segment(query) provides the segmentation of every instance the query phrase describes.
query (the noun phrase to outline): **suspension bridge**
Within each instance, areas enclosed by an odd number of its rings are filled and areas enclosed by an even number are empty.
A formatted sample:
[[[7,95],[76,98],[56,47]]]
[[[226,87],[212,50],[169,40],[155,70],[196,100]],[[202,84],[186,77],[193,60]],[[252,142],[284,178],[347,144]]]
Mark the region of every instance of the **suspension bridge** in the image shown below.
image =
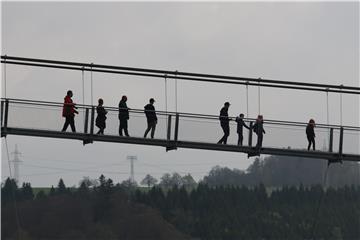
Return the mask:
[[[251,130],[244,131],[245,142],[244,146],[238,146],[236,141],[230,138],[228,144],[217,144],[217,140],[222,134],[219,122],[219,116],[172,111],[156,111],[158,120],[155,139],[144,138],[143,134],[146,128],[146,118],[143,109],[130,109],[129,130],[131,137],[118,136],[118,107],[105,107],[108,112],[106,123],[107,127],[104,135],[94,134],[96,105],[77,104],[79,115],[76,122],[77,133],[60,132],[64,121],[61,116],[63,103],[32,100],[6,98],[6,94],[1,100],[1,138],[10,135],[16,135],[79,140],[85,144],[97,142],[109,142],[156,146],[164,147],[168,151],[183,148],[238,152],[246,153],[249,157],[260,154],[281,155],[326,159],[330,162],[353,161],[360,162],[359,144],[360,126],[350,126],[323,124],[316,124],[316,138],[318,143],[327,142],[327,146],[315,151],[309,151],[305,149],[307,142],[304,134],[307,123],[266,119],[263,124],[267,130],[262,148],[258,152],[253,143],[256,137]],[[332,92],[341,94],[360,94],[360,88],[357,87],[282,81],[277,80],[248,78],[162,70],[125,67],[74,62],[70,62],[6,56],[0,56],[5,69],[4,79],[6,92],[6,65],[10,64],[37,67],[60,69],[85,72],[95,72],[130,75],[155,78],[172,79],[187,81],[194,81],[244,85],[260,87],[294,89],[306,91]],[[236,132],[236,122],[234,117],[230,117],[230,124],[231,132]],[[243,118],[249,126],[256,121],[251,118]]]

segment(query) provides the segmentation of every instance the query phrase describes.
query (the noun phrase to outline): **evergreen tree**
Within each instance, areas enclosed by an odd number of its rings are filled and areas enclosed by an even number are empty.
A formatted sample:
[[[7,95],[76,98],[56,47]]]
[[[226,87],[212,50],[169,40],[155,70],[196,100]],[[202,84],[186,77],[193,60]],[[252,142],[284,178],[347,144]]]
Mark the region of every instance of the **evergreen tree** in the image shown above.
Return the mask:
[[[49,192],[49,196],[54,196],[56,193],[56,191],[53,185],[52,185]]]
[[[6,204],[7,202],[14,201],[14,197],[17,197],[18,193],[18,189],[17,184],[15,179],[11,179],[8,177],[5,181],[4,185],[1,190],[1,199],[2,204]]]
[[[150,187],[155,185],[156,184],[158,180],[149,174],[147,174],[141,182],[141,185],[147,185],[150,189]]]
[[[44,191],[42,190],[40,190],[36,195],[36,199],[35,197],[36,200],[45,199],[46,197],[46,195]]]
[[[60,178],[56,191],[58,194],[64,194],[68,192],[63,180],[63,179]]]
[[[32,200],[34,197],[33,191],[30,183],[23,183],[21,191],[21,198],[24,200]]]

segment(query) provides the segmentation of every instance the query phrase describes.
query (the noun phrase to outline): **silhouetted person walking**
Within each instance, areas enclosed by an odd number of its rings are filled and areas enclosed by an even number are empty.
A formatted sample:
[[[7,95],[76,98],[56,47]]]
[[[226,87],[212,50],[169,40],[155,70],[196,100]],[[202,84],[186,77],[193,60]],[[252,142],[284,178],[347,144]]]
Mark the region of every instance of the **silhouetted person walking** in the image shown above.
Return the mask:
[[[263,127],[263,117],[262,115],[258,115],[258,116],[255,123],[253,127],[254,132],[257,134],[257,140],[256,149],[259,150],[261,149],[263,140],[263,134],[265,134],[265,131]]]
[[[248,128],[246,129],[250,129],[245,123],[243,120],[244,116],[245,115],[241,113],[238,117],[236,117],[237,126],[238,140],[238,145],[241,146],[243,145],[243,127]]]
[[[106,122],[107,116],[106,118],[107,111],[104,109],[103,104],[103,99],[99,98],[101,99],[98,99],[98,105],[96,109],[97,112],[96,125],[99,129],[100,130],[96,133],[99,134],[104,134],[104,130],[106,127]]]
[[[122,130],[124,130],[124,134],[127,136],[129,136],[128,131],[128,126],[129,112],[129,108],[128,108],[126,103],[127,101],[127,97],[124,95],[119,103],[119,119],[120,123],[119,130],[119,135],[123,137]]]
[[[218,142],[218,144],[227,144],[227,139],[230,133],[229,120],[230,122],[230,120],[228,116],[228,109],[230,105],[230,103],[229,102],[225,102],[224,105],[225,106],[221,109],[219,118],[221,127],[222,127],[224,134],[224,135]]]
[[[72,132],[76,132],[75,125],[74,121],[75,113],[78,114],[78,111],[74,110],[77,109],[77,108],[73,102],[71,98],[72,98],[73,94],[71,90],[69,90],[68,89],[67,94],[64,99],[64,102],[62,116],[65,117],[65,122],[63,127],[62,132],[65,132],[70,124],[72,131]]]
[[[314,133],[315,121],[312,119],[310,119],[308,124],[306,128],[306,133],[308,141],[308,149],[309,151],[312,143],[313,146],[313,150],[315,150],[315,131]]]
[[[154,105],[153,105],[155,101],[153,98],[150,98],[149,102],[150,103],[145,106],[144,106],[146,118],[147,118],[147,128],[144,134],[144,138],[146,138],[147,135],[150,130],[151,130],[151,138],[154,138],[154,135],[156,127],[157,122],[157,118]]]

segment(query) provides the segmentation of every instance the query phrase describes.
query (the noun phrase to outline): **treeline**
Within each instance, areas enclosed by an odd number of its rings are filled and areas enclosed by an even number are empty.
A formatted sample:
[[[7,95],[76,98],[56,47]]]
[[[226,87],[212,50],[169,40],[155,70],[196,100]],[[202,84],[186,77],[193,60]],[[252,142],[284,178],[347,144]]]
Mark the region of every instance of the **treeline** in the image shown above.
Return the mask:
[[[211,169],[208,175],[203,178],[199,183],[204,183],[210,186],[224,186],[228,185],[235,186],[240,186],[244,185],[250,187],[258,185],[262,183],[267,187],[278,188],[285,186],[310,186],[319,184],[328,187],[335,187],[333,188],[355,185],[360,185],[360,164],[355,162],[332,163],[329,166],[326,160],[316,160],[307,158],[280,156],[270,156],[263,159],[256,158],[254,162],[245,170],[236,169],[232,169],[225,167],[216,166]],[[149,174],[141,181],[141,184],[148,187],[157,186],[164,188],[170,188],[174,186],[180,187],[185,186],[187,189],[195,187],[197,183],[190,174],[181,177],[177,172],[171,174],[167,173],[162,176],[159,181]]]
[[[246,171],[237,169],[230,169],[226,167],[221,167],[217,166],[212,169],[207,176],[204,177],[203,182],[211,186],[233,185],[238,186],[244,185],[249,186],[254,186],[262,183],[268,187],[297,186],[303,185],[308,186],[319,184],[334,187],[340,187],[354,185],[360,185],[360,164],[356,162],[333,163],[329,165],[326,160],[316,160],[307,158],[280,156],[269,156],[262,160],[258,158],[250,165]]]
[[[102,175],[98,180],[98,186],[89,188],[86,181],[82,181],[80,187],[75,189],[67,188],[61,178],[57,187],[52,187],[48,195],[41,191],[34,195],[30,183],[25,183],[22,188],[18,188],[15,181],[8,178],[2,186],[1,191],[2,198],[1,205],[1,216],[2,220],[1,233],[1,239],[8,240],[12,239],[31,240],[51,239],[62,240],[77,239],[75,240],[134,239],[190,239],[186,235],[181,233],[174,227],[164,220],[159,211],[130,200],[130,189],[126,186],[119,184],[114,185],[112,179],[107,179]]]
[[[73,189],[67,188],[62,180],[47,194],[41,191],[34,195],[30,184],[26,183],[19,189],[14,180],[7,179],[1,188],[2,200],[2,239],[164,239],[188,239],[192,238],[207,239],[359,239],[360,211],[360,186],[347,186],[339,188],[329,188],[324,191],[321,185],[309,187],[286,187],[268,192],[263,183],[252,187],[224,186],[214,187],[201,183],[190,190],[186,186],[166,188],[156,186],[149,189],[137,188],[123,183],[114,185],[111,179],[100,176],[98,186],[88,187],[87,181],[82,181],[80,187]],[[15,212],[14,197],[17,205]],[[16,229],[19,222],[20,230]]]
[[[197,188],[189,192],[184,187],[180,188],[176,187],[166,191],[156,186],[147,192],[137,190],[134,196],[134,200],[160,210],[165,219],[175,226],[181,231],[194,237],[202,239],[355,239],[360,239],[360,203],[360,187],[330,188],[325,191],[319,185],[306,188],[302,186],[298,187],[284,187],[269,194],[263,184],[249,188],[244,186],[240,187],[229,186],[211,187],[200,183]]]
[[[247,170],[232,169],[216,166],[198,184],[190,174],[183,176],[175,172],[171,174],[167,173],[158,180],[149,174],[140,182],[144,187],[140,188],[137,183],[128,180],[115,184],[112,180],[101,175],[98,179],[83,178],[77,188],[67,188],[64,182],[61,178],[58,184],[47,192],[39,191],[35,195],[30,183],[25,183],[19,188],[14,180],[8,178],[1,186],[2,227],[1,239],[165,239],[188,239],[192,238],[209,239],[360,239],[360,183],[359,164],[355,163],[332,164],[328,167],[326,161],[299,158],[279,157],[267,157],[263,159],[256,159]]]

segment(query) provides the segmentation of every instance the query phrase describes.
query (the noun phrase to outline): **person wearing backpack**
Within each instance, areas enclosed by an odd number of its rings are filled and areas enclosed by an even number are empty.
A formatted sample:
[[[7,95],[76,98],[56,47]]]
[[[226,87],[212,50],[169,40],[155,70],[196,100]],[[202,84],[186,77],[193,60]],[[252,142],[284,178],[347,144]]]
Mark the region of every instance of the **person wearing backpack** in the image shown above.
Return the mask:
[[[224,105],[225,106],[221,109],[219,118],[220,122],[220,124],[224,133],[224,135],[218,142],[218,144],[227,144],[227,139],[230,133],[230,129],[229,122],[230,120],[228,116],[228,111],[230,104],[229,102],[225,102]]]
[[[263,117],[262,115],[258,115],[258,116],[255,123],[253,127],[253,131],[257,134],[257,140],[256,149],[260,150],[262,146],[263,138],[263,134],[265,134],[265,131],[263,127]]]
[[[64,99],[64,101],[62,115],[65,119],[65,121],[64,125],[62,129],[62,132],[65,132],[67,129],[69,125],[70,125],[72,132],[76,132],[74,120],[75,114],[78,114],[77,108],[75,103],[73,103],[72,99],[73,93],[70,89],[69,91],[68,89],[67,94]]]
[[[127,96],[123,95],[121,100],[119,103],[119,115],[118,115],[120,123],[119,128],[119,135],[122,136],[123,136],[122,130],[124,130],[125,136],[129,137],[128,130],[129,111],[129,107],[128,109],[126,102],[127,102]]]
[[[237,122],[237,126],[238,140],[238,145],[241,146],[243,145],[243,127],[248,128],[246,129],[250,129],[245,123],[243,119],[244,118],[244,114],[242,113],[237,117],[236,117],[235,121]]]
[[[157,122],[157,118],[154,105],[155,100],[152,98],[151,97],[148,104],[144,106],[144,110],[147,120],[147,128],[144,134],[144,138],[146,138],[147,135],[150,130],[151,130],[151,137],[153,140],[156,127]]]
[[[314,131],[315,123],[314,119],[310,119],[308,124],[307,125],[306,129],[306,133],[308,141],[308,152],[310,149],[312,143],[313,149],[314,151],[315,149],[315,133]]]
[[[106,118],[107,111],[104,109],[103,104],[103,100],[104,99],[100,98],[98,100],[98,106],[96,108],[97,113],[97,117],[95,123],[95,125],[99,128],[99,132],[98,130],[97,134],[101,134],[104,135],[104,130],[106,127],[106,122],[107,116]]]

